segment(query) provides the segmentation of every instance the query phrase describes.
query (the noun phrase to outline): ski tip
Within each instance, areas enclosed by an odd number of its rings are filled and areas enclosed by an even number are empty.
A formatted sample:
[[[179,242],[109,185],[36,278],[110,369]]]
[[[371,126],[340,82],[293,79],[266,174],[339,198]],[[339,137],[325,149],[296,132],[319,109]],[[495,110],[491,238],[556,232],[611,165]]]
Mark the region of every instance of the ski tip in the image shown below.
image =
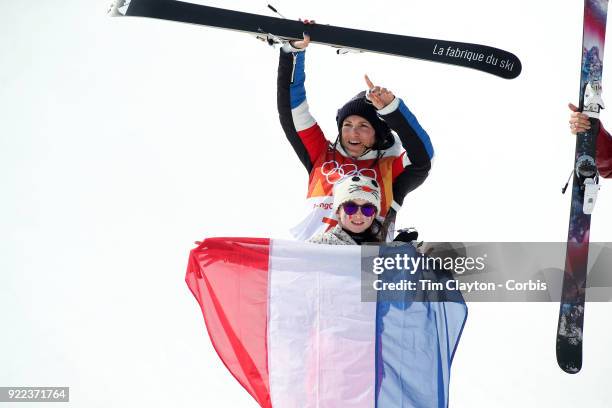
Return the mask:
[[[572,374],[576,374],[580,372],[581,368],[581,366],[576,367],[574,366],[567,366],[560,363],[559,362],[559,366],[565,373]]]
[[[563,339],[557,339],[557,351],[556,353],[558,366],[565,372],[569,374],[577,374],[582,369],[582,347],[581,343],[576,345],[570,344]]]
[[[457,61],[455,58],[444,55],[437,59],[435,55],[432,61],[437,62],[448,63],[474,69],[491,74],[500,78],[509,80],[517,78],[522,73],[522,62],[517,56],[510,52],[501,49],[485,46],[479,46],[488,52],[489,56],[485,58],[483,53],[479,54],[480,58],[477,60],[461,60]],[[460,47],[461,45],[456,46]]]
[[[512,79],[516,78],[521,74],[522,70],[522,64],[520,60],[520,59],[517,58],[517,65],[516,72],[514,73],[515,75]]]
[[[521,74],[522,70],[522,63],[520,59],[515,55],[509,52],[509,57],[507,58],[506,67],[502,72],[504,73],[500,76],[505,79],[515,79]],[[509,70],[508,67],[513,67]],[[500,66],[502,65],[500,62]]]

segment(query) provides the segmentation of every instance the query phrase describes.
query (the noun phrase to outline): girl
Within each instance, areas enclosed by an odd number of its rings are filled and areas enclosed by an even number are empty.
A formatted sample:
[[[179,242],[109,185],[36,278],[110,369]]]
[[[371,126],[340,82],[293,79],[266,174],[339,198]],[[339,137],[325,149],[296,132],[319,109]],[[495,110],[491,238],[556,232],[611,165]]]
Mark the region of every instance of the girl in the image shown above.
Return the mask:
[[[308,241],[314,243],[337,245],[360,245],[364,242],[380,242],[381,223],[376,220],[376,215],[380,210],[380,189],[376,180],[368,177],[355,175],[343,179],[337,182],[333,189],[333,205],[332,210],[337,217],[338,224],[326,232],[317,235]]]

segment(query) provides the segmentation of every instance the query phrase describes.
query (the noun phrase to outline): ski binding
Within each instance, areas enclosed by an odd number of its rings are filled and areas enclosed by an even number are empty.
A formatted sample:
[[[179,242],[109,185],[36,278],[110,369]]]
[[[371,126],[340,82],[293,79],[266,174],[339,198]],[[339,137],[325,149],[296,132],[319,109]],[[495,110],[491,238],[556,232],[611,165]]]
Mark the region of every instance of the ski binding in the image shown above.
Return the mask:
[[[598,192],[600,188],[599,184],[595,178],[588,178],[584,180],[584,188],[585,190],[584,195],[583,210],[584,214],[592,214],[594,209],[597,197]]]
[[[120,16],[125,16],[130,4],[131,0],[115,0],[111,5],[108,12],[108,15],[111,16],[115,17]]]
[[[336,53],[339,55],[345,55],[351,53],[363,53],[364,51],[356,49],[340,47],[341,48],[337,48]]]
[[[587,115],[591,118],[597,119],[599,116],[600,110],[605,108],[601,95],[602,94],[601,81],[593,81],[587,83],[584,95],[583,113]]]
[[[598,183],[598,175],[595,160],[590,155],[583,155],[576,160],[576,176],[582,181],[582,185],[584,190],[583,211],[584,214],[592,214],[600,187]]]

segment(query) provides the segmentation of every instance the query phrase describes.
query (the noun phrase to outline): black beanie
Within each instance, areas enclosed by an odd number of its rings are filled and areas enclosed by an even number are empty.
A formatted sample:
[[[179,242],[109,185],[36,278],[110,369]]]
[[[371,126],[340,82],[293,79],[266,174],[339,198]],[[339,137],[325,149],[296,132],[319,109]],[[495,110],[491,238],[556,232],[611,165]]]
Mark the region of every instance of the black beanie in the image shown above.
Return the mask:
[[[375,150],[381,150],[389,148],[393,144],[394,140],[388,125],[378,117],[376,109],[369,100],[366,99],[366,91],[362,91],[355,96],[348,102],[338,110],[336,119],[339,133],[341,135],[342,124],[346,117],[353,115],[357,115],[367,120],[373,127],[375,131],[375,143],[372,148]]]

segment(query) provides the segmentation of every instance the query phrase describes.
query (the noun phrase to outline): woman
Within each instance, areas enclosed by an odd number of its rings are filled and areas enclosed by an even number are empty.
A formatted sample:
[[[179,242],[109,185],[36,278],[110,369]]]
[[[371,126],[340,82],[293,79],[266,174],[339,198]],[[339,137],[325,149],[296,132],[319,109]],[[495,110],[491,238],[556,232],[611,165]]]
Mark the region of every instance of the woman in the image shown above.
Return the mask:
[[[333,187],[333,205],[332,210],[337,216],[338,224],[329,230],[314,236],[309,242],[322,244],[339,245],[360,245],[364,242],[380,242],[381,223],[376,220],[376,215],[380,210],[380,189],[376,180],[369,177],[355,175],[339,180]]]
[[[332,205],[333,201],[332,193],[333,185],[340,178],[355,175],[374,178],[380,186],[380,205],[377,218],[383,225],[384,235],[393,229],[392,224],[406,194],[418,187],[427,178],[433,155],[433,149],[428,135],[400,98],[395,97],[391,91],[375,85],[365,76],[368,92],[361,92],[339,109],[336,118],[339,135],[333,143],[327,140],[314,118],[309,113],[304,84],[305,50],[311,39],[305,34],[304,39],[283,45],[280,54],[277,85],[278,93],[277,98],[280,120],[285,134],[309,175],[307,198],[307,217],[292,231],[297,238],[305,240],[336,225],[337,221]]]
[[[600,122],[599,132],[596,143],[596,164],[601,176],[605,178],[612,178],[612,138]],[[571,133],[575,135],[590,129],[590,123],[588,115],[581,113],[577,107],[570,102],[568,106],[572,112],[570,115],[569,124]]]

